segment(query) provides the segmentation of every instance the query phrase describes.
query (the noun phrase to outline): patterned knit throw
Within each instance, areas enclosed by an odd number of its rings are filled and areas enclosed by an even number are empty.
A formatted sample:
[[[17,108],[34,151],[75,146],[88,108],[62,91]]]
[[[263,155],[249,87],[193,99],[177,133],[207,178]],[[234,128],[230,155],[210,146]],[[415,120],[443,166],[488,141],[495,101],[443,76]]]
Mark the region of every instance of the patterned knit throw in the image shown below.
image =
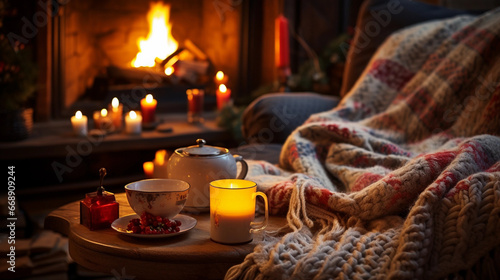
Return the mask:
[[[476,277],[486,279],[497,279],[500,265],[500,17],[500,8],[477,17],[465,16],[426,23],[402,30],[390,37],[380,48],[353,89],[337,108],[313,116],[289,136],[282,150],[279,167],[260,161],[251,161],[248,179],[255,181],[268,196],[272,214],[287,214],[288,227],[275,234],[268,233],[244,261],[227,272],[226,279],[433,279],[445,277]]]

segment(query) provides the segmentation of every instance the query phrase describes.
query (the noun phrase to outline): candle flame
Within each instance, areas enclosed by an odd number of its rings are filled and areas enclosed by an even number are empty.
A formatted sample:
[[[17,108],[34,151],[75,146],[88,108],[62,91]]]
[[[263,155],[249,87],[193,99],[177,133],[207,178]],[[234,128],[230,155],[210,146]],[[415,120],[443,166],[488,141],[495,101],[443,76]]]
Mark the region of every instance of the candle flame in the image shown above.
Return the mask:
[[[227,87],[223,84],[219,85],[219,90],[223,93],[225,93],[227,91]]]
[[[119,101],[117,97],[115,97],[112,99],[111,106],[112,104],[112,108],[118,108],[119,104]]]
[[[222,71],[218,71],[216,74],[216,78],[218,81],[222,81],[224,78],[224,73]]]
[[[137,117],[137,115],[135,111],[130,111],[129,113],[129,117],[132,119],[136,119]]]
[[[107,109],[103,108],[101,111],[101,115],[102,117],[106,117],[108,113]]]
[[[153,101],[153,96],[151,94],[147,94],[145,98],[147,103],[152,103]]]
[[[174,71],[174,68],[171,66],[167,67],[165,70],[165,74],[168,76],[172,75]]]
[[[82,112],[81,111],[77,111],[75,114],[75,118],[80,119],[82,118]]]
[[[154,163],[150,161],[143,163],[143,167],[144,173],[145,173],[147,177],[151,177],[153,175],[154,169]]]
[[[133,67],[154,67],[156,58],[163,60],[165,59],[177,49],[178,45],[177,41],[172,37],[171,32],[172,24],[169,23],[170,5],[166,5],[160,2],[152,3],[147,16],[150,30],[147,39],[143,38],[139,38],[138,42],[139,50],[135,58],[131,63]]]
[[[155,155],[155,162],[160,165],[163,165],[165,161],[166,155],[167,154],[166,150],[161,149],[163,150],[158,150]]]

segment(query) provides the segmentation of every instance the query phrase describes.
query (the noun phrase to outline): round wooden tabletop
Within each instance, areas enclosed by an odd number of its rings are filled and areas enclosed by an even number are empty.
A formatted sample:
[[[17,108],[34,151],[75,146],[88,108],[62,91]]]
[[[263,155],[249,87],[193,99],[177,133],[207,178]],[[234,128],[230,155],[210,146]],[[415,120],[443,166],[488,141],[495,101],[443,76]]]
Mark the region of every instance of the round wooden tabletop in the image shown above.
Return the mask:
[[[50,213],[45,220],[45,228],[50,229],[68,236],[70,255],[77,263],[91,270],[107,273],[123,278],[148,279],[222,279],[229,268],[242,262],[246,255],[250,253],[262,238],[263,233],[256,233],[252,242],[239,245],[227,245],[216,243],[210,239],[210,218],[208,213],[196,215],[191,213],[181,213],[197,219],[197,225],[191,230],[179,235],[166,238],[159,238],[147,239],[131,237],[117,232],[111,228],[92,231],[80,224],[80,210],[79,201],[75,201],[59,208]],[[128,203],[124,193],[116,194],[120,217],[134,214]],[[286,224],[286,218],[270,216],[269,224],[266,230],[276,230]]]

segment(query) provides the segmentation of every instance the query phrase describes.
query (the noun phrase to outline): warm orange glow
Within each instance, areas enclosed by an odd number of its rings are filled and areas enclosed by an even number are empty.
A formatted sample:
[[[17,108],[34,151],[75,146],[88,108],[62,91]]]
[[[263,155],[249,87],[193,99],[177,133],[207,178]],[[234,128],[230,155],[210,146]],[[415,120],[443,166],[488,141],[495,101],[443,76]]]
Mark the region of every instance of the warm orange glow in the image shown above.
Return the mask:
[[[143,163],[143,167],[144,173],[147,178],[151,178],[153,177],[154,167],[154,163],[150,161]]]
[[[168,76],[172,75],[174,71],[174,68],[171,66],[167,67],[165,70],[165,74]]]
[[[75,118],[78,119],[82,119],[82,112],[81,111],[77,111],[75,114]]]
[[[165,159],[167,154],[166,150],[165,150],[161,149],[163,150],[158,150],[155,154],[155,160],[154,158],[155,163],[161,166],[164,165]]]
[[[112,106],[113,111],[117,111],[119,106],[119,101],[117,97],[114,97],[112,100],[111,104]]]
[[[218,71],[216,74],[216,78],[218,81],[222,81],[224,78],[224,73],[222,71]]]
[[[130,111],[129,114],[130,119],[134,120],[135,119],[137,118],[137,115],[135,111]]]
[[[106,117],[108,113],[107,109],[104,109],[104,107],[101,111],[101,115],[102,117]]]
[[[254,194],[256,190],[256,184],[250,181],[234,179],[236,180],[227,179],[211,182],[210,197],[214,207],[210,208],[219,214],[228,217],[240,217],[244,220],[246,220],[250,217],[249,221],[253,220],[253,218],[255,211],[255,198]]]
[[[169,22],[170,6],[157,1],[156,3],[151,3],[151,7],[147,17],[150,30],[147,39],[141,37],[138,40],[139,51],[131,63],[133,67],[154,67],[156,58],[162,60],[166,59],[168,55],[172,54],[178,47],[177,41],[172,37],[171,32],[172,25]]]
[[[146,103],[150,104],[153,103],[153,96],[151,94],[147,94],[145,98],[146,99]]]
[[[227,87],[223,84],[222,83],[219,87],[219,91],[223,93],[225,93],[227,91]]]

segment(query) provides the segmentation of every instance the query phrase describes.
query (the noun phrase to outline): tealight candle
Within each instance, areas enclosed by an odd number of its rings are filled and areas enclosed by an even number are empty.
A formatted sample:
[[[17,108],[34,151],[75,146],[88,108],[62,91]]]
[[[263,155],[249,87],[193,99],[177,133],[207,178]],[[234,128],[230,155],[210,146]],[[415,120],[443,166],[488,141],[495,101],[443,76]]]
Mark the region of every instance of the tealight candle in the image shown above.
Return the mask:
[[[221,110],[230,100],[231,94],[231,90],[227,88],[224,84],[220,84],[216,92],[217,106],[218,110]]]
[[[88,121],[87,116],[83,115],[81,111],[77,111],[74,116],[71,117],[71,121],[74,133],[78,136],[86,136],[87,134],[87,127]]]
[[[145,98],[141,99],[140,103],[141,105],[142,119],[142,123],[146,126],[151,126],[154,124],[155,120],[155,113],[157,104],[157,100],[155,100],[151,94],[147,94]]]
[[[109,108],[111,120],[115,130],[119,130],[122,128],[123,118],[123,104],[120,103],[117,97],[114,97],[112,100],[110,108]]]
[[[167,158],[167,151],[163,149],[162,150],[158,150],[155,155],[155,158],[153,162],[154,167],[153,172],[153,178],[167,178],[167,164],[166,166]]]
[[[140,134],[142,131],[142,116],[134,111],[130,111],[125,117],[125,127],[126,133],[133,134]]]
[[[143,167],[144,173],[146,178],[153,178],[154,170],[154,163],[152,161],[148,161],[143,163]]]
[[[104,108],[99,111],[94,112],[93,117],[95,129],[105,130],[103,131],[109,132],[113,130],[113,126],[112,121],[108,115],[108,110]]]

